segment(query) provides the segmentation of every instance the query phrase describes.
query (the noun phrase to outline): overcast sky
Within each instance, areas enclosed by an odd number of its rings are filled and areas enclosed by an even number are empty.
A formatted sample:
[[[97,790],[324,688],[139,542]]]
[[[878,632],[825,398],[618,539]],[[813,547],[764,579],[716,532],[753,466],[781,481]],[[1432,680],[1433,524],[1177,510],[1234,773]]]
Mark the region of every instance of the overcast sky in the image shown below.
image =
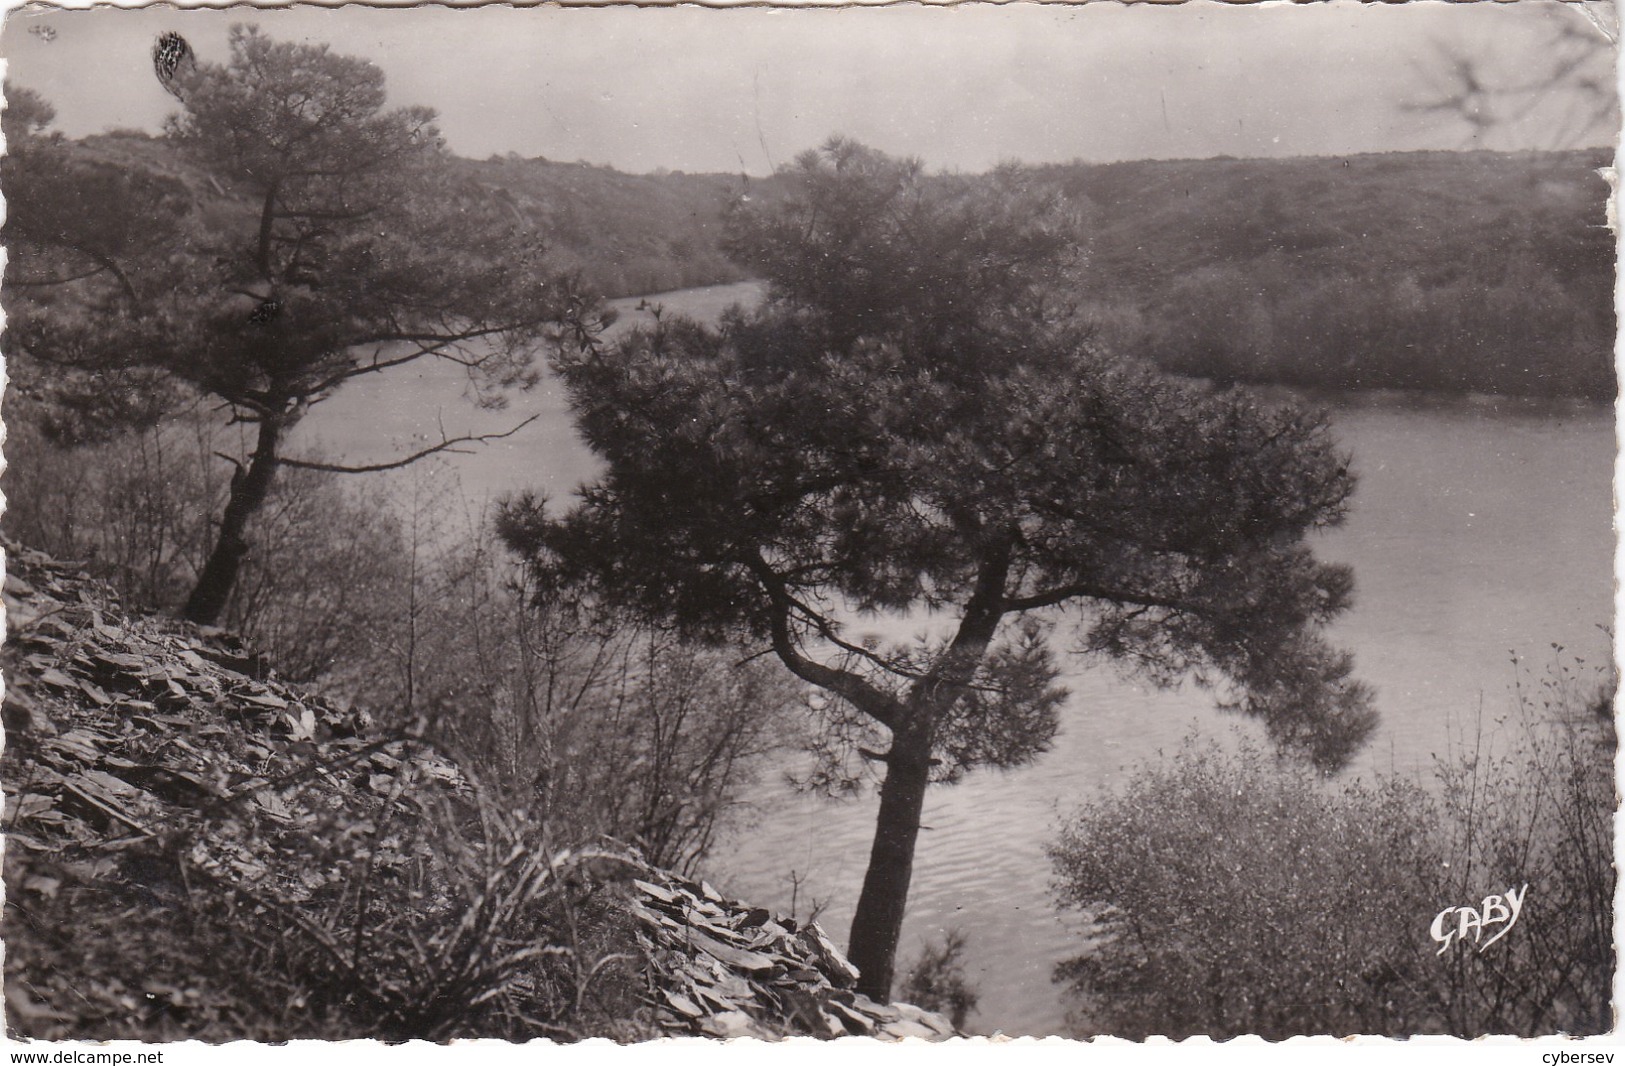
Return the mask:
[[[1609,134],[1576,119],[1596,98],[1561,86],[1538,95],[1498,92],[1477,101],[1491,122],[1479,129],[1452,110],[1417,110],[1459,88],[1453,57],[1468,58],[1473,75],[1500,91],[1526,88],[1550,66],[1563,27],[1594,34],[1579,13],[1548,2],[1317,4],[1305,6],[1030,4],[786,10],[445,8],[20,10],[10,15],[0,42],[12,80],[41,92],[58,109],[58,128],[73,136],[118,126],[156,130],[174,104],[152,76],[148,49],[159,31],[179,30],[205,60],[224,62],[229,24],[252,20],[273,37],[329,43],[340,52],[368,57],[384,69],[393,102],[434,106],[452,150],[475,158],[503,152],[606,164],[635,172],[661,168],[762,173],[837,132],[938,167],[978,171],[1006,158],[1033,161],[1232,156],[1328,155],[1415,148],[1555,148],[1612,141]]]

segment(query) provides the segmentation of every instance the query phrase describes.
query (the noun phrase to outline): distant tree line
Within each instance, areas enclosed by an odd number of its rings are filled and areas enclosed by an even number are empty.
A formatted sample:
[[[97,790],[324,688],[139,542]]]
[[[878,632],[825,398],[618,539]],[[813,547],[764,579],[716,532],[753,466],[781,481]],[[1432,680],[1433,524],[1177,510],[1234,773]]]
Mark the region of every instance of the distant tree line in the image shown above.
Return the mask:
[[[1594,172],[1609,162],[1606,152],[1572,151],[1527,153],[1425,152],[1318,159],[1155,161],[1034,167],[1035,177],[1060,189],[1085,217],[1086,269],[1075,279],[1100,331],[1111,344],[1176,373],[1227,380],[1334,389],[1384,388],[1606,399],[1613,397],[1613,251],[1604,216],[1608,186]],[[514,157],[448,161],[452,171],[478,183],[498,208],[546,239],[550,262],[607,297],[637,295],[744,280],[750,272],[721,245],[728,206],[746,196],[758,204],[780,202],[789,190],[782,175],[624,174],[607,168]],[[188,178],[188,164],[164,141],[124,132],[85,139],[82,150],[128,186]],[[26,126],[27,107],[7,121]]]
[[[1609,399],[1614,395],[1613,241],[1606,224],[1607,183],[1595,172],[1609,162],[1605,152],[1572,151],[1556,153],[1413,153],[1320,159],[1180,161],[1047,168],[1044,172],[1090,214],[1091,234],[1086,290],[1104,339],[1176,373],[1224,380],[1336,389],[1403,389]]]
[[[719,241],[726,207],[742,195],[774,196],[780,183],[775,180],[723,174],[625,174],[610,168],[558,163],[540,159],[492,159],[459,163],[526,218],[535,219],[556,263],[579,272],[596,290],[608,297],[639,295],[746,280],[748,272],[724,252]]]

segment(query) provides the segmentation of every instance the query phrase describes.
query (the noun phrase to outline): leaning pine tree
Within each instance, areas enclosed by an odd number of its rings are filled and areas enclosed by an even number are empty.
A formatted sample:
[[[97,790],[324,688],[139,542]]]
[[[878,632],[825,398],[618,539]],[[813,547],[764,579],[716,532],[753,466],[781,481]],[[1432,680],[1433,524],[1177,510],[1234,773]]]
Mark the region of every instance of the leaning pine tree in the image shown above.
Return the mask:
[[[1317,631],[1350,603],[1351,572],[1313,559],[1305,536],[1342,519],[1354,482],[1322,419],[1234,392],[1214,392],[1102,353],[1062,299],[1080,234],[1065,206],[1008,168],[983,178],[928,177],[917,167],[839,139],[799,160],[788,173],[797,193],[781,205],[735,216],[731,250],[770,281],[769,300],[756,313],[733,312],[715,329],[676,319],[558,361],[582,432],[607,468],[565,514],[531,498],[509,504],[504,533],[555,590],[634,610],[692,635],[754,639],[826,699],[884,732],[879,820],[849,943],[865,994],[888,997],[926,788],[978,766],[1016,766],[1048,748],[1063,698],[1048,641],[1058,623],[1075,625],[1082,649],[1165,685],[1194,677],[1225,705],[1261,719],[1276,742],[1329,768],[1344,762],[1375,725],[1367,689],[1350,678],[1351,658],[1326,646]],[[850,637],[850,622],[865,615],[924,611],[955,619],[946,637],[904,649]]]
[[[153,51],[156,75],[180,103],[161,144],[78,143],[43,134],[50,109],[33,97],[6,167],[7,239],[15,258],[6,307],[13,347],[80,422],[150,421],[161,414],[166,386],[217,401],[252,437],[240,453],[222,456],[235,470],[215,538],[181,614],[198,623],[217,623],[230,599],[258,516],[284,466],[352,473],[386,469],[501,434],[440,438],[398,459],[360,467],[289,455],[289,438],[306,413],[355,380],[430,358],[458,364],[480,400],[499,405],[507,389],[536,380],[535,358],[590,315],[591,303],[568,278],[549,272],[537,228],[453,165],[427,108],[389,108],[382,71],[370,62],[333,53],[324,45],[273,41],[249,26],[233,26],[227,63],[200,62],[180,36],[165,33]],[[140,385],[136,402],[119,394]]]

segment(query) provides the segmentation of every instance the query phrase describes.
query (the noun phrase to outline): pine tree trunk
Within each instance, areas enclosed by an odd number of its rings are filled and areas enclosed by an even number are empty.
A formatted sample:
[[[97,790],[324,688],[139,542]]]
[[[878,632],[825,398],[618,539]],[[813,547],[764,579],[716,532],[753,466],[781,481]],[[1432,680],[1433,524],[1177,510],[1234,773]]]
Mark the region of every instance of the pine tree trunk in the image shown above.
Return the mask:
[[[216,543],[182,612],[184,619],[203,625],[216,625],[224,611],[236,582],[242,561],[249,547],[245,534],[249,521],[267,499],[280,460],[278,448],[283,427],[281,417],[267,415],[260,421],[256,446],[246,470],[240,469],[234,475]]]
[[[912,876],[913,859],[930,772],[930,746],[928,738],[895,735],[881,792],[876,832],[849,939],[849,959],[861,971],[857,991],[881,1003],[890,1001],[897,950]]]

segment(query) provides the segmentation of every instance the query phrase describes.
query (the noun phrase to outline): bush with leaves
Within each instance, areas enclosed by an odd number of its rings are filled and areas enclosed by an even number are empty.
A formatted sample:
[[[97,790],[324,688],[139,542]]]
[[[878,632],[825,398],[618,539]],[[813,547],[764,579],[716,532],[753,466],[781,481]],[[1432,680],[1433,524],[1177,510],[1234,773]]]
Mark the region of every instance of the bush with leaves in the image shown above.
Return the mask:
[[[1327,791],[1310,772],[1281,765],[1252,747],[1233,757],[1216,748],[1189,744],[1166,765],[1143,770],[1122,794],[1098,801],[1078,815],[1052,850],[1061,901],[1090,911],[1099,943],[1057,971],[1083,997],[1082,1029],[1127,1037],[1256,1034],[1275,1040],[1302,1033],[1415,1032],[1425,1019],[1392,1014],[1384,988],[1391,972],[1412,973],[1428,951],[1416,934],[1438,908],[1425,858],[1402,872],[1395,845],[1425,828],[1429,801],[1420,788],[1399,781]],[[1421,914],[1420,922],[1395,918]]]
[[[1093,919],[1089,948],[1056,970],[1077,998],[1077,1029],[1128,1037],[1259,1034],[1273,1040],[1304,1034],[1581,1034],[1607,1031],[1613,967],[1611,821],[1614,810],[1611,721],[1584,711],[1597,702],[1561,665],[1537,685],[1518,688],[1512,714],[1439,765],[1434,788],[1391,774],[1371,781],[1328,781],[1276,761],[1243,742],[1237,754],[1190,742],[1168,762],[1143,768],[1122,793],[1103,796],[1075,814],[1051,850],[1058,900]],[[1466,906],[1528,883],[1532,900],[1510,935],[1481,953],[1468,946],[1440,954],[1427,930],[1444,906]]]

